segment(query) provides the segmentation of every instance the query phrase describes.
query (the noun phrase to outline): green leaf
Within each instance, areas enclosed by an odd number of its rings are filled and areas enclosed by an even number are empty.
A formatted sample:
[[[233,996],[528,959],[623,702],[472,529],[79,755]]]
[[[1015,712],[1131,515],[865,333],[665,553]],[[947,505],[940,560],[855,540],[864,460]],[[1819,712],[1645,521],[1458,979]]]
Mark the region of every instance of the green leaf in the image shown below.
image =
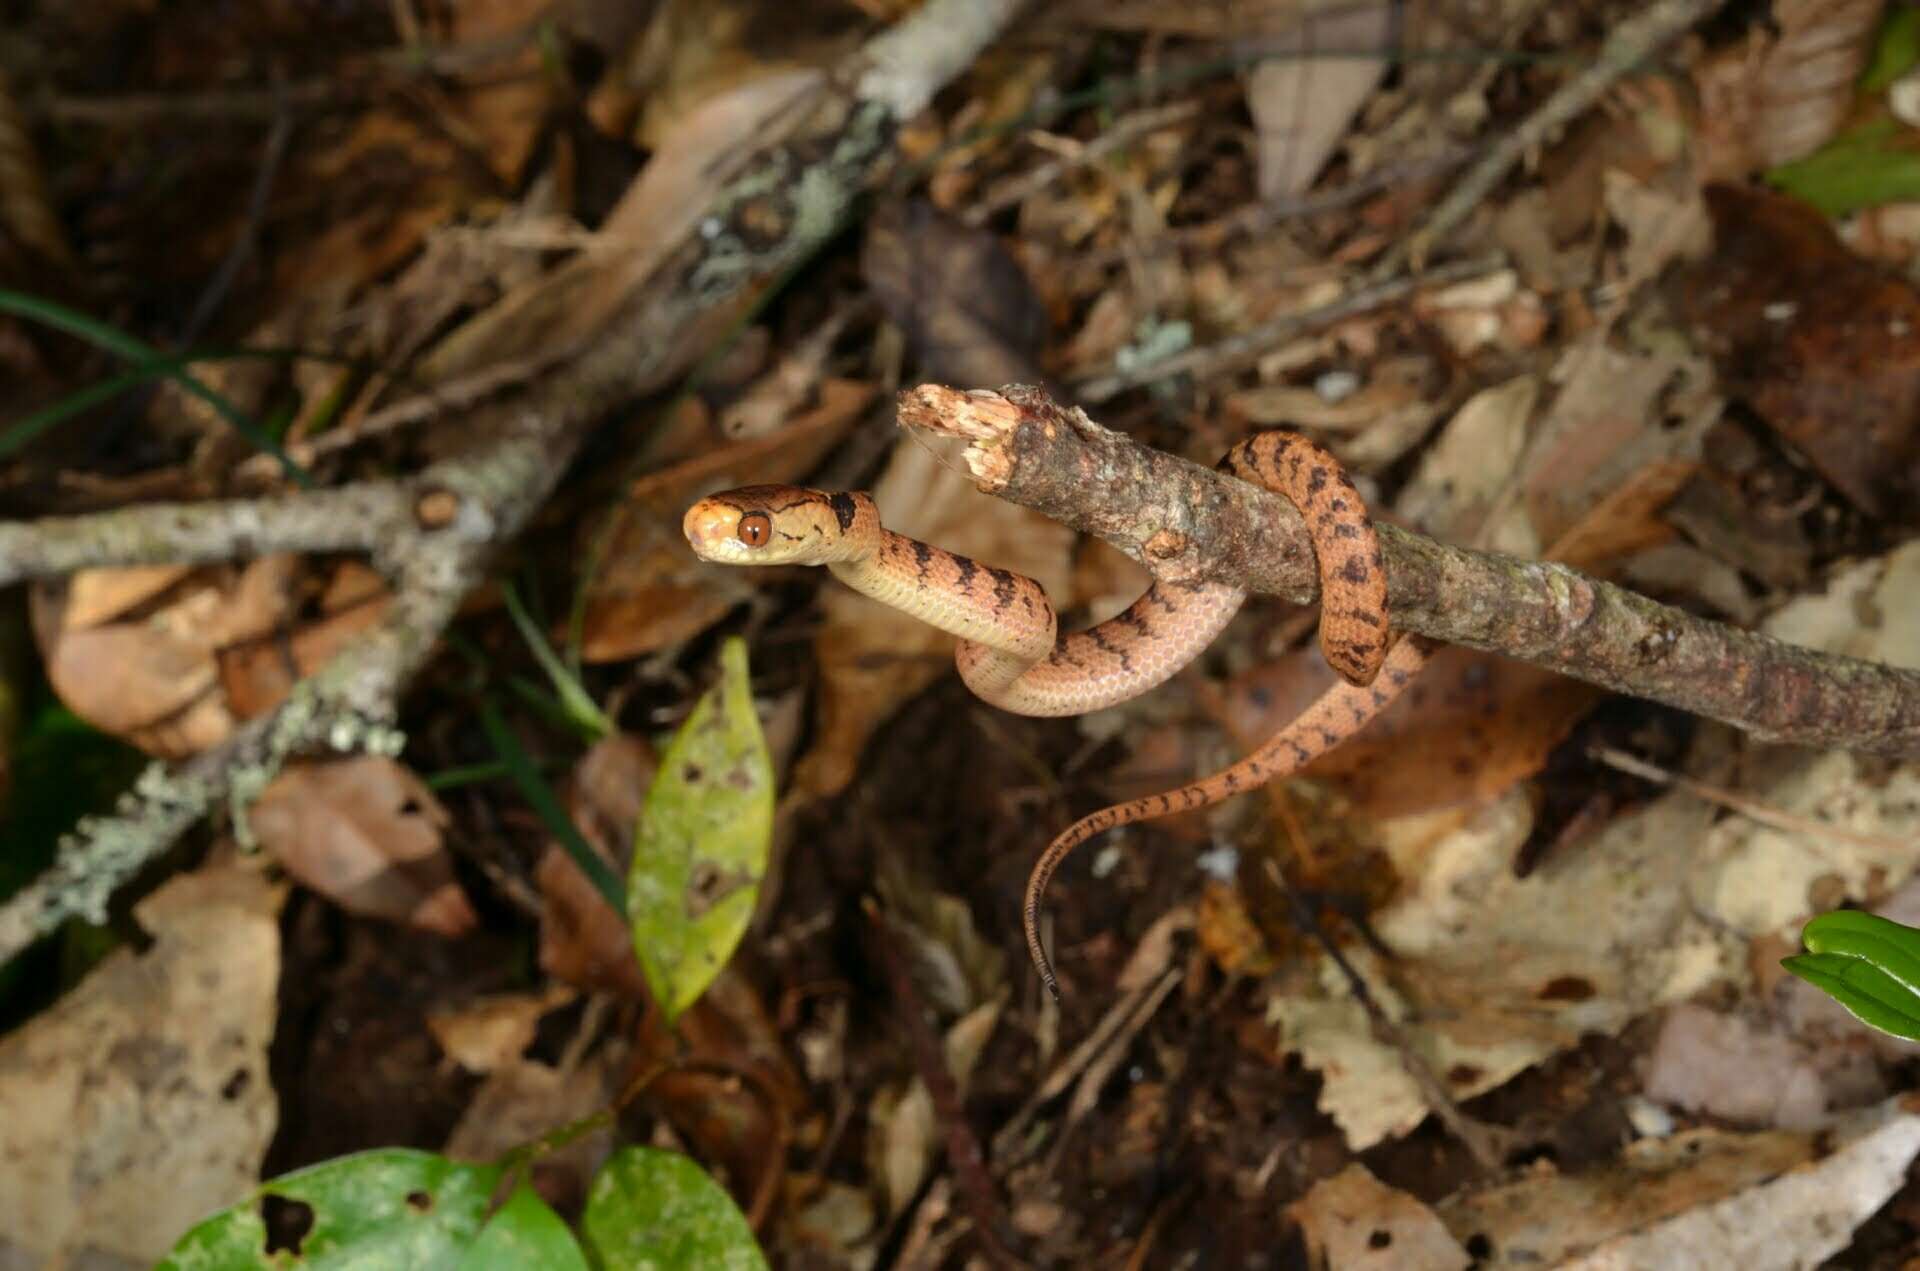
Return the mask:
[[[1883,92],[1920,62],[1920,11],[1905,5],[1892,7],[1877,37],[1868,66],[1860,81],[1860,90],[1870,93]]]
[[[571,722],[597,740],[611,735],[616,728],[577,678],[558,657],[519,599],[517,592],[511,585],[504,585],[502,592],[509,616],[552,685]]]
[[[458,1271],[492,1271],[496,1268],[512,1268],[516,1271],[588,1271],[587,1259],[564,1222],[524,1181],[483,1229],[478,1240],[468,1248],[458,1264]]]
[[[300,1267],[318,1271],[402,1271],[417,1267],[458,1266],[479,1237],[502,1172],[500,1167],[457,1164],[432,1153],[401,1149],[382,1149],[339,1158],[265,1183],[252,1198],[202,1222],[183,1236],[155,1271]],[[276,1215],[274,1237],[293,1246],[269,1254],[266,1212]]]
[[[653,994],[670,1023],[701,994],[730,956],[750,922],[768,857],[774,800],[772,764],[753,703],[744,642],[734,637],[722,645],[722,678],[700,700],[668,746],[645,803],[627,887],[627,911],[638,956]]]
[[[1868,121],[1836,137],[1810,156],[1776,167],[1766,174],[1769,181],[1832,216],[1844,215],[1862,208],[1920,198],[1920,134],[1887,115]]]
[[[1920,1040],[1920,931],[1862,911],[1842,910],[1816,917],[1803,928],[1802,939],[1809,953],[1784,959],[1782,965],[1793,974],[1827,993],[1857,1018],[1875,1029],[1911,1040]]]
[[[187,370],[184,365],[128,333],[81,312],[42,297],[0,288],[0,310],[72,334],[131,363],[136,371],[154,371],[176,381],[182,391],[205,402],[238,433],[258,449],[274,457],[291,480],[310,489],[314,483],[310,474],[293,460],[243,410]]]
[[[658,1149],[629,1146],[614,1154],[593,1181],[581,1228],[589,1246],[606,1271],[674,1271],[695,1267],[708,1271],[763,1271],[768,1266],[746,1221],[727,1193],[688,1157]]]

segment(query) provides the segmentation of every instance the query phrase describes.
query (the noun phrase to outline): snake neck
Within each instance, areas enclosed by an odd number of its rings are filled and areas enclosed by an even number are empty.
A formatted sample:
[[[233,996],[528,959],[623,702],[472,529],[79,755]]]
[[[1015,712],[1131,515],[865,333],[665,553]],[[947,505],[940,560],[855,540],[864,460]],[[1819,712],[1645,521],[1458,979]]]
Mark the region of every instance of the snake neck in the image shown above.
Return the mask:
[[[854,558],[829,564],[830,571],[850,587],[950,634],[988,646],[1025,665],[1045,657],[1054,648],[1055,614],[1042,588],[1034,581],[883,529],[873,537],[871,550]]]

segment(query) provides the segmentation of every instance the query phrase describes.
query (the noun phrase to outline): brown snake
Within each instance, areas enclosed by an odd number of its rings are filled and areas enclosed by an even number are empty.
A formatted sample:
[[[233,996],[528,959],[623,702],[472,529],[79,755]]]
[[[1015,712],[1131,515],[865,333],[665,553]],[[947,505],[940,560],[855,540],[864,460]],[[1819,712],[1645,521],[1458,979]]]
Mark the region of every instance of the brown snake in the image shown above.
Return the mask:
[[[869,495],[758,485],[715,494],[689,508],[682,527],[697,556],[728,565],[824,564],[847,585],[961,638],[955,660],[967,687],[991,704],[1025,715],[1070,715],[1101,709],[1158,686],[1207,646],[1239,608],[1246,593],[1226,584],[1157,582],[1125,612],[1088,630],[1057,637],[1056,615],[1039,583],[886,530]],[[1051,878],[1071,849],[1107,828],[1207,806],[1289,774],[1360,730],[1407,685],[1429,656],[1430,642],[1413,636],[1390,647],[1385,576],[1378,541],[1362,500],[1336,460],[1320,446],[1293,432],[1266,432],[1239,443],[1219,462],[1221,470],[1285,495],[1299,508],[1314,544],[1321,587],[1320,640],[1326,659],[1346,680],[1330,689],[1259,748],[1224,770],[1165,793],[1126,801],[1083,817],[1055,838],[1031,870],[1022,919],[1031,957],[1049,992],[1058,997],[1057,981],[1038,934],[1041,903]]]

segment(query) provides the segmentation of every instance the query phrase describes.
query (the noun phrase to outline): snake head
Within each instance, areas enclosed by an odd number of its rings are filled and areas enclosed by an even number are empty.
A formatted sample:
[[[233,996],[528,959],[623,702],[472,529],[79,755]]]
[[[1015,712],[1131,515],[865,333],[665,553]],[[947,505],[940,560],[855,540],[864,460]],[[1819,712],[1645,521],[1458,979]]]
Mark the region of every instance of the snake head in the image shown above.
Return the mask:
[[[695,554],[705,561],[732,565],[831,564],[867,556],[879,529],[878,514],[869,495],[826,492],[791,486],[774,485],[738,488],[712,495],[692,505],[683,518],[683,531]]]

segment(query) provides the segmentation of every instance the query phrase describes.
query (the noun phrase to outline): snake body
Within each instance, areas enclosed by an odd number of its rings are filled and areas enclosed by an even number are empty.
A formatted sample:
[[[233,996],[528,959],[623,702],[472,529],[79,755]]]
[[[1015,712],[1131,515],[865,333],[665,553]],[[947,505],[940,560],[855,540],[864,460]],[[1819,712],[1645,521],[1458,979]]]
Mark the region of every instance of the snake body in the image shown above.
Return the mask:
[[[1158,686],[1204,649],[1238,610],[1246,593],[1226,584],[1158,581],[1124,613],[1083,632],[1058,635],[1056,612],[1037,582],[886,530],[869,495],[759,485],[714,494],[689,508],[682,527],[697,556],[723,564],[820,564],[855,589],[961,638],[955,664],[970,689],[986,701],[1018,714],[1073,715],[1113,705]],[[1321,590],[1320,642],[1326,659],[1344,679],[1252,753],[1224,770],[1165,793],[1122,802],[1084,817],[1054,838],[1031,871],[1022,919],[1029,950],[1048,991],[1058,996],[1057,981],[1039,937],[1039,918],[1046,887],[1070,850],[1107,828],[1207,806],[1289,774],[1358,731],[1407,686],[1427,658],[1431,645],[1415,637],[1392,643],[1387,617],[1386,579],[1378,542],[1361,497],[1331,454],[1298,433],[1268,432],[1239,443],[1219,462],[1222,470],[1280,493],[1300,508],[1314,545]]]

